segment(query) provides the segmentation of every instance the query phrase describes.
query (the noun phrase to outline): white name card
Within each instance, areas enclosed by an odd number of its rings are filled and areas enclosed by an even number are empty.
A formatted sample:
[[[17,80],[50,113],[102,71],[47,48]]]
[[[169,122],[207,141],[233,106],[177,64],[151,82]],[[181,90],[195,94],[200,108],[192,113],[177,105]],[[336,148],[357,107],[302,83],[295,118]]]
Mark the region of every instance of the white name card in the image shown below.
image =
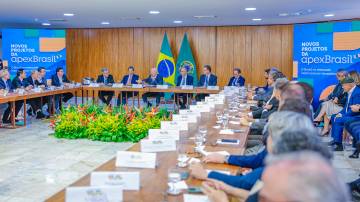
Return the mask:
[[[118,151],[117,154],[116,163],[116,167],[123,167],[142,168],[155,168],[156,164],[156,153],[148,153],[136,152],[122,151]]]
[[[207,86],[207,90],[219,90],[219,86]]]
[[[166,130],[171,129],[169,130],[174,130],[187,131],[188,129],[188,122],[182,121],[161,121],[161,129]]]
[[[117,88],[122,88],[123,87],[123,83],[114,83],[112,86],[112,87]]]
[[[191,85],[184,85],[180,87],[182,88],[180,89],[187,90],[191,90],[195,88]]]
[[[66,197],[65,201],[68,202],[119,202],[123,201],[123,191],[121,186],[98,186],[94,187],[70,187],[66,188]]]
[[[123,190],[139,190],[140,188],[140,173],[138,172],[92,172],[91,175],[91,186],[121,186]]]
[[[132,84],[132,86],[130,87],[135,88],[143,88],[143,85],[141,84]]]
[[[141,151],[144,152],[158,152],[171,151],[175,151],[176,149],[176,140],[167,139],[159,140],[144,139],[142,140],[141,141]]]
[[[197,121],[197,116],[195,115],[179,114],[175,114],[172,116],[172,120],[175,121],[182,121],[190,123],[196,123]]]
[[[178,130],[171,130],[153,129],[149,129],[148,134],[148,138],[151,140],[157,140],[168,139],[179,140],[180,135],[180,131]]]
[[[179,110],[179,114],[182,115],[194,115],[194,113],[197,117],[201,117],[201,112],[197,110],[196,111],[194,110],[189,109],[185,109],[183,110]]]
[[[192,110],[202,112],[210,112],[211,110],[210,106],[206,105],[190,105],[190,110]]]
[[[90,83],[90,85],[88,86],[93,87],[97,87],[101,86],[97,83]]]
[[[167,85],[156,85],[156,88],[159,89],[167,89],[170,87]]]

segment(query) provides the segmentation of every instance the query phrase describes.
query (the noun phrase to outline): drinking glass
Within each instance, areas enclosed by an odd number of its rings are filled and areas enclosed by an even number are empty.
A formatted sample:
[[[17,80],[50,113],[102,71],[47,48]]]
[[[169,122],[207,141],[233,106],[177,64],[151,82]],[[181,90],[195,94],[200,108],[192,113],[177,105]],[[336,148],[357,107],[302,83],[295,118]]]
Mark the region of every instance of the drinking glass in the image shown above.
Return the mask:
[[[201,133],[196,133],[195,136],[194,141],[195,139],[195,142],[196,148],[200,149],[203,144],[203,137]]]
[[[216,112],[217,122],[219,124],[223,123],[222,122],[222,116],[223,116],[222,112],[218,111]]]
[[[199,133],[202,134],[204,141],[205,143],[206,139],[207,131],[207,127],[205,126],[199,126]]]
[[[177,165],[182,168],[187,166],[186,160],[187,162],[188,158],[186,154],[186,149],[183,145],[179,145],[178,148],[178,156],[177,161],[178,159],[178,163]]]
[[[171,195],[177,195],[181,193],[181,190],[177,189],[175,185],[177,183],[181,181],[181,174],[178,170],[174,168],[170,168],[168,171],[168,183],[169,187],[167,192]]]
[[[223,129],[226,130],[227,128],[227,127],[229,120],[229,116],[225,116],[225,114],[222,119]]]

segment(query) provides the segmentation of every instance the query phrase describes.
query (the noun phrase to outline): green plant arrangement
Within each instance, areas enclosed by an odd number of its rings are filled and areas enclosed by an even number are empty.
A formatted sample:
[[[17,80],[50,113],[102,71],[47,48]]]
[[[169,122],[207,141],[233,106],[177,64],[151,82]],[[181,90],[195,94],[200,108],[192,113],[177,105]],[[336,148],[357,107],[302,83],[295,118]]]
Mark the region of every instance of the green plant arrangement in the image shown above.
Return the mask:
[[[84,138],[96,141],[113,142],[137,142],[144,138],[148,135],[148,130],[151,129],[160,128],[160,122],[164,120],[170,120],[171,116],[171,113],[165,109],[161,108],[131,108],[124,106],[109,108],[111,107],[102,107],[95,105],[80,105],[78,106],[68,106],[67,108],[63,108],[60,115],[51,120],[50,125],[54,130],[54,136],[58,138],[75,139]]]

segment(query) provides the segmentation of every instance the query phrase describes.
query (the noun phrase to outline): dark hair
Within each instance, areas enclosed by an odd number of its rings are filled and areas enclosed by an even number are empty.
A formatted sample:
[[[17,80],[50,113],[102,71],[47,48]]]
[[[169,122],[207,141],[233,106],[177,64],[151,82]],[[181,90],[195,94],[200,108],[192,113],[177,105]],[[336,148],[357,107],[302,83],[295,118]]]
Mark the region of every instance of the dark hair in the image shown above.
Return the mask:
[[[18,69],[16,73],[16,76],[20,76],[24,71],[24,69],[22,68],[20,69]]]
[[[237,71],[240,75],[241,73],[241,69],[239,68],[234,68],[233,71]]]
[[[268,75],[271,69],[269,68],[268,68],[264,70]]]
[[[270,75],[272,75],[274,81],[275,81],[280,78],[286,78],[286,76],[281,72],[274,72]]]
[[[45,67],[38,67],[38,70],[36,71],[41,72],[41,70],[45,70]]]
[[[56,73],[57,73],[61,70],[63,70],[63,67],[57,67],[56,69]]]
[[[130,66],[129,65],[128,70],[132,69],[134,72],[135,70],[134,66]]]
[[[210,73],[211,71],[211,66],[209,65],[204,65],[204,69],[205,67]]]
[[[311,118],[312,116],[310,108],[310,103],[303,99],[295,98],[288,98],[287,100],[286,98],[281,106],[279,106],[279,111],[290,111],[300,113],[305,115]]]
[[[296,99],[305,99],[305,92],[303,87],[302,86],[295,83],[291,83],[287,85],[281,90],[281,97],[283,100],[291,98]]]
[[[299,82],[296,84],[300,85],[303,89],[305,93],[305,99],[308,101],[306,102],[312,103],[313,99],[313,87],[307,83],[303,82]]]

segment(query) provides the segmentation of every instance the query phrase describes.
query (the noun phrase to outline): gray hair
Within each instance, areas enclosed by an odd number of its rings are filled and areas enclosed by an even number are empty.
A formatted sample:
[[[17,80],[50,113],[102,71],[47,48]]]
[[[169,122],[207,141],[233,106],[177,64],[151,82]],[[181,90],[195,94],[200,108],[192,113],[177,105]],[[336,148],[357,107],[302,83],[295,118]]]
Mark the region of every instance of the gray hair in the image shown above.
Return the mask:
[[[283,78],[279,78],[275,81],[274,88],[275,90],[279,90],[283,88],[283,87],[289,83],[288,79],[285,77]]]
[[[288,153],[298,151],[302,151],[307,150],[316,152],[323,156],[324,158],[329,160],[332,158],[332,154],[326,144],[324,144],[321,140],[318,135],[318,133],[314,133],[314,131],[306,128],[300,130],[299,129],[292,131],[285,131],[282,135],[281,133],[281,138],[276,140],[277,141],[273,142],[272,153],[275,155],[286,153]]]
[[[290,176],[287,182],[287,187],[282,191],[287,201],[305,201],[320,202],[324,201],[328,202],[351,201],[348,188],[344,182],[337,176],[335,171],[330,164],[330,163],[317,153],[305,151],[291,153],[273,156],[269,156],[266,160],[267,166],[271,166],[276,164],[287,165],[283,170],[278,170],[278,173],[286,174]]]
[[[280,111],[278,112],[274,112],[274,113],[270,115],[268,124],[267,128],[268,132],[272,139],[273,143],[279,141],[280,137],[281,139],[281,133],[282,135],[285,131],[302,130],[307,130],[316,133],[316,130],[312,122],[309,117],[299,113],[288,111]]]
[[[109,68],[104,67],[101,69],[101,71],[102,73],[110,71],[107,69]]]
[[[4,69],[0,70],[0,78],[6,77],[4,76],[8,74],[8,70]]]

